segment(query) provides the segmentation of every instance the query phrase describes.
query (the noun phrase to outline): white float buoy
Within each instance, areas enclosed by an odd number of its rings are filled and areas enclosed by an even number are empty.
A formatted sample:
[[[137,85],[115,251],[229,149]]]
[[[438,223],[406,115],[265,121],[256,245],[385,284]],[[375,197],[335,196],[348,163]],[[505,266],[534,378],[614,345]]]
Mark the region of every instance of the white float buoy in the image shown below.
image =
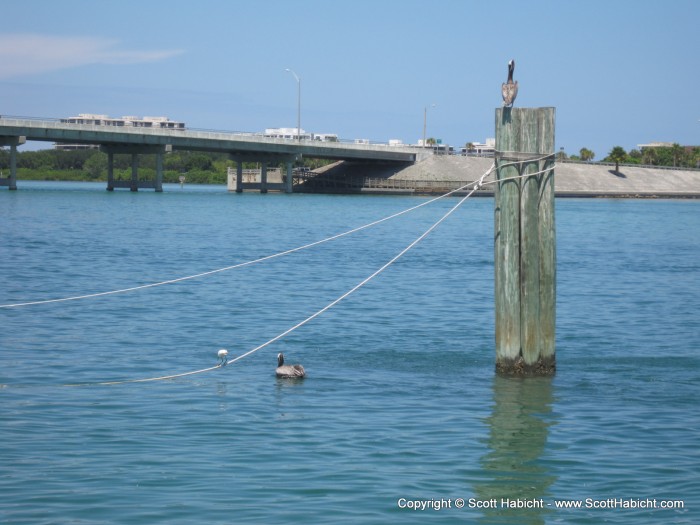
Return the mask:
[[[228,351],[225,349],[222,349],[218,350],[217,355],[220,361],[219,365],[225,365],[227,362]]]

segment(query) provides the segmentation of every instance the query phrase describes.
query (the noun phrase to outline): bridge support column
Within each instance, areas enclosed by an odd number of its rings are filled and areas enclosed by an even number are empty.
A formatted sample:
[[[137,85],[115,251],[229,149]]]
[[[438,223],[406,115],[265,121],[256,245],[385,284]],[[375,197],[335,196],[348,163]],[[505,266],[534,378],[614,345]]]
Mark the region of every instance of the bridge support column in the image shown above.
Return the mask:
[[[286,177],[285,181],[284,188],[285,193],[293,193],[293,161],[287,161],[286,166]]]
[[[163,192],[162,186],[163,174],[163,153],[164,152],[160,151],[156,153],[156,169],[155,192]]]
[[[16,179],[16,173],[17,169],[16,165],[17,149],[17,144],[12,143],[10,147],[11,147],[10,154],[10,175],[8,185],[8,190],[17,190]]]
[[[134,192],[138,191],[138,153],[131,153],[131,180],[130,191]]]
[[[238,160],[236,166],[236,193],[243,193],[243,160]]]
[[[293,163],[296,159],[297,155],[267,155],[263,156],[255,154],[232,152],[229,157],[236,163],[236,181],[234,186],[232,179],[228,190],[240,193],[246,190],[259,190],[262,194],[271,191],[283,191],[287,193],[292,193],[292,171]],[[259,178],[255,170],[249,170],[253,180],[243,181],[244,162],[260,164]],[[284,168],[278,171],[277,166],[282,164],[287,166],[287,175],[284,175]]]
[[[107,161],[108,159],[107,168],[107,191],[114,191],[114,155],[111,151],[107,153]]]
[[[111,144],[107,145],[102,145],[100,149],[107,154],[108,158],[107,179],[107,190],[112,191],[116,188],[127,188],[134,192],[144,188],[152,188],[158,192],[162,192],[163,166],[163,154],[167,151],[171,151],[171,146],[167,145],[152,145]],[[151,181],[139,181],[138,174],[138,154],[156,154],[156,169],[155,180]],[[130,180],[114,180],[114,154],[131,154],[131,175]]]
[[[261,181],[260,192],[264,194],[268,192],[267,181],[267,172],[268,162],[264,160],[261,164]]]
[[[17,185],[16,181],[17,177],[17,149],[18,145],[24,144],[26,141],[25,137],[19,136],[21,137],[0,137],[0,145],[10,145],[10,171],[9,178],[0,178],[0,186],[8,186],[8,190],[17,190]]]

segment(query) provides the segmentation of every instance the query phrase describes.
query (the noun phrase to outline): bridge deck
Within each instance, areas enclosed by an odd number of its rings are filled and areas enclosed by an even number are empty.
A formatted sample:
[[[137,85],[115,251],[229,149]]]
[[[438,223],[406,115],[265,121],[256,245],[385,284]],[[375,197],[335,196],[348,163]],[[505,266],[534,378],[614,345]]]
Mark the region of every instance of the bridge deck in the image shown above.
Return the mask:
[[[413,163],[426,151],[419,148],[404,146],[400,147],[383,144],[360,144],[341,142],[323,142],[311,140],[296,140],[265,137],[261,134],[151,128],[84,125],[45,120],[5,117],[0,119],[0,136],[15,137],[24,136],[28,140],[73,143],[98,144],[108,146],[170,146],[174,149],[192,150],[229,153],[233,155],[256,157],[294,157],[298,155],[313,158],[399,162]]]

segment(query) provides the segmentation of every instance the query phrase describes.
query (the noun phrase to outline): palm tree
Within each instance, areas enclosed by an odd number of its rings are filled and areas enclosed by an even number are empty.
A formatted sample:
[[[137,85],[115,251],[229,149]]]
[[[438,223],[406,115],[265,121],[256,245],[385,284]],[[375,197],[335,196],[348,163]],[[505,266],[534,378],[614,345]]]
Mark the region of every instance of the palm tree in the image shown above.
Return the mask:
[[[675,168],[678,164],[678,163],[682,158],[684,151],[684,149],[677,143],[673,143],[671,148],[671,152],[673,157],[673,165]]]
[[[585,148],[581,148],[580,153],[580,157],[582,161],[591,161],[595,156],[594,152],[584,147]]]
[[[623,148],[619,146],[615,146],[611,151],[608,156],[609,161],[615,162],[615,172],[619,172],[619,164],[625,160],[627,156],[627,154]]]
[[[650,165],[654,165],[657,159],[657,153],[656,148],[650,147],[646,147],[642,149],[642,156],[644,164]]]

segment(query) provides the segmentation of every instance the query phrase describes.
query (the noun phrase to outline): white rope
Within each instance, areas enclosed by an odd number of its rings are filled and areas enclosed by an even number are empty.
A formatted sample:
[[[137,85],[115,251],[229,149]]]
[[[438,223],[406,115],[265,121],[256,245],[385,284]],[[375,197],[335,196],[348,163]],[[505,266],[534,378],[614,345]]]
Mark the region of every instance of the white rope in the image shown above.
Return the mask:
[[[527,173],[521,175],[509,177],[504,178],[491,181],[487,181],[482,184],[487,185],[497,184],[502,182],[524,178],[528,177],[535,176],[549,172],[555,169],[555,165],[551,166],[535,172]],[[498,167],[506,167],[513,164],[520,164],[523,162],[511,162]]]
[[[65,302],[121,294],[186,281],[240,268],[287,255],[306,249],[355,233],[403,215],[460,191],[474,183],[469,183],[456,189],[417,205],[383,218],[344,232],[310,243],[294,248],[252,260],[221,268],[183,277],[152,283],[120,289],[89,294],[66,297],[7,304],[0,305],[0,309],[6,309],[53,303]],[[492,171],[493,165],[487,173]]]
[[[321,315],[354,293],[388,268],[426,237],[443,222],[483,185],[483,181],[493,170],[493,165],[480,177],[479,181],[472,182],[462,187],[473,186],[471,191],[436,222],[432,225],[422,234],[376,271],[349,290],[322,308],[295,325],[262,344],[232,359],[220,363],[211,367],[199,370],[164,376],[139,379],[130,379],[118,381],[99,382],[64,385],[62,386],[110,386],[131,383],[153,382],[179,378],[212,371],[234,363],[264,348],[288,335]]]
[[[154,382],[173,379],[209,372],[227,365],[225,361],[214,366],[198,370],[165,376],[147,378],[100,382],[84,383],[66,384],[61,386],[71,387],[92,386],[111,386],[132,383]]]

